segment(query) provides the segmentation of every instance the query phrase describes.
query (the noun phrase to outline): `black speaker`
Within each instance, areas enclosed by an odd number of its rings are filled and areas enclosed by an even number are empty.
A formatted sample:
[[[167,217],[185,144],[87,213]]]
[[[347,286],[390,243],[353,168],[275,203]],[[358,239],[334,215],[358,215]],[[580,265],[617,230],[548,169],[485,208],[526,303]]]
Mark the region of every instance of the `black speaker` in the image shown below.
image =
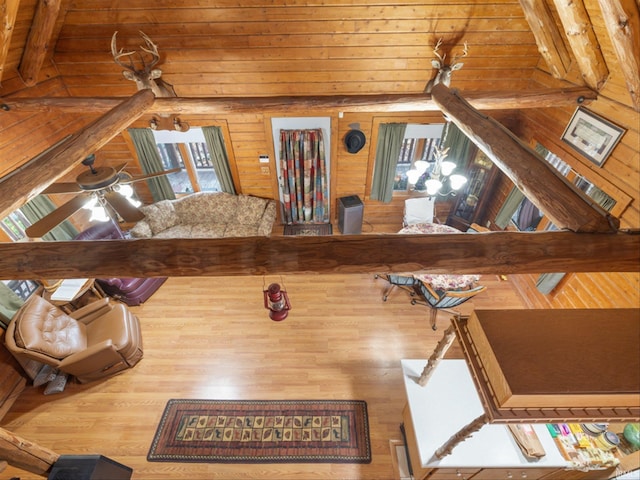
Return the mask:
[[[357,195],[351,195],[353,196],[342,197],[338,199],[338,226],[342,234],[348,235],[353,234],[360,234],[362,230],[363,216],[363,203]]]
[[[47,478],[49,480],[130,480],[133,472],[133,469],[101,455],[61,455],[58,460],[54,463],[50,472]]]

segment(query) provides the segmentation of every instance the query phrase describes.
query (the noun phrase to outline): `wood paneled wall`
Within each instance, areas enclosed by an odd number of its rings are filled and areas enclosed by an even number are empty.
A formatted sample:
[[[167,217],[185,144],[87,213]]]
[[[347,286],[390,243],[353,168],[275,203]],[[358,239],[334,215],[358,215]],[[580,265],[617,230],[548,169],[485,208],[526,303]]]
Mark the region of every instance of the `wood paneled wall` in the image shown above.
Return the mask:
[[[421,92],[432,75],[431,51],[439,36],[445,39],[445,52],[457,51],[466,40],[471,52],[455,81],[463,90],[484,89],[524,89],[538,60],[537,46],[517,0],[499,0],[480,2],[467,0],[451,5],[445,2],[423,1],[398,2],[332,1],[311,4],[305,1],[258,1],[242,6],[234,0],[203,3],[195,0],[182,0],[167,7],[148,0],[124,2],[94,0],[73,3],[69,9],[56,46],[55,60],[73,96],[93,96],[99,88],[108,88],[113,95],[127,96],[132,88],[118,73],[109,53],[109,40],[114,30],[118,30],[121,44],[131,46],[139,45],[138,30],[144,31],[160,46],[166,80],[178,86],[177,91],[180,96],[222,96],[307,95]]]

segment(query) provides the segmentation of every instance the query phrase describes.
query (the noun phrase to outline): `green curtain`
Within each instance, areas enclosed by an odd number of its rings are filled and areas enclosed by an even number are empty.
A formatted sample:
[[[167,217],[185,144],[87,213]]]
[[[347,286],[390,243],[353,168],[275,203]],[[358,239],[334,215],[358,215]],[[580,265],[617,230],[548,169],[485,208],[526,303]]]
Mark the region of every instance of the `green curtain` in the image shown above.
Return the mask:
[[[19,209],[32,224],[46,216],[57,208],[55,204],[45,195],[39,195],[33,199]],[[67,219],[54,228],[48,233],[42,237],[43,240],[50,241],[63,241],[73,239],[79,232]]]
[[[221,127],[211,127],[202,127],[202,131],[210,154],[216,175],[221,187],[222,191],[227,193],[236,194],[235,186],[234,186]]]
[[[150,129],[128,129],[135,147],[142,170],[146,174],[160,172],[165,170],[153,135]],[[166,176],[160,176],[146,180],[148,185],[155,203],[165,199],[171,200],[176,198],[172,187]]]
[[[388,203],[391,201],[393,193],[393,186],[396,170],[397,163],[403,143],[407,124],[405,123],[390,123],[388,124],[380,124],[378,133],[378,137],[371,193],[370,198],[374,200],[378,200]]]
[[[524,194],[516,187],[513,188],[507,197],[504,203],[496,216],[494,223],[502,229],[506,228],[514,214],[517,211],[518,207],[524,198]]]
[[[13,316],[24,303],[24,301],[3,282],[0,281],[0,327],[5,330]]]
[[[444,140],[442,144],[443,149],[448,147],[449,149],[446,160],[454,162],[459,167],[457,168],[465,167],[465,164],[469,157],[470,151],[474,148],[474,144],[469,139],[454,123],[448,121],[444,135]]]

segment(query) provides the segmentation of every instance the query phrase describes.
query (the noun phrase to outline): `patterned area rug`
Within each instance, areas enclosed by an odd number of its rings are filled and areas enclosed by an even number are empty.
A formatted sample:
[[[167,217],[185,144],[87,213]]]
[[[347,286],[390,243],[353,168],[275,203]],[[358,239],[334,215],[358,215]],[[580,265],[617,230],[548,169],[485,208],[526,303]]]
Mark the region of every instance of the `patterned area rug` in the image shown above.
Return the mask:
[[[291,236],[315,236],[332,235],[332,224],[300,224],[298,225],[284,225],[284,235]]]
[[[371,457],[366,401],[237,401],[215,400],[172,400],[168,401],[147,457],[148,461],[217,463],[370,463]]]

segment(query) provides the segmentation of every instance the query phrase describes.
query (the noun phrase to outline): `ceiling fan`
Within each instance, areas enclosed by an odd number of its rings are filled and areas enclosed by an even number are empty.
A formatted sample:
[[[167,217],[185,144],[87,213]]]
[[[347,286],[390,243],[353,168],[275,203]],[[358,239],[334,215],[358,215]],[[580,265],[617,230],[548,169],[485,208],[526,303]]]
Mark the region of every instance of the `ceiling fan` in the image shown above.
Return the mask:
[[[53,183],[40,193],[45,194],[77,194],[76,196],[27,228],[25,232],[28,237],[33,238],[42,237],[81,208],[86,208],[92,210],[91,220],[106,221],[117,216],[121,217],[125,222],[136,222],[144,218],[144,214],[137,208],[141,203],[132,197],[133,190],[130,184],[140,181],[181,171],[180,168],[139,176],[133,176],[123,170],[127,163],[123,163],[114,168],[109,166],[94,168],[95,155],[91,154],[81,162],[90,169],[78,175],[75,182]]]

